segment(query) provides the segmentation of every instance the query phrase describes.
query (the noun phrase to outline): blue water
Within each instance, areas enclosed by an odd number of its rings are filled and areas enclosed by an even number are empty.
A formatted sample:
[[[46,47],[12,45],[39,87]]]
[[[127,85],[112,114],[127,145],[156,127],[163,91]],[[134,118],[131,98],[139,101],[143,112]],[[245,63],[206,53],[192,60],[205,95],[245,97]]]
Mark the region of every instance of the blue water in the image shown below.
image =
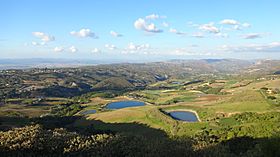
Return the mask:
[[[197,116],[193,113],[192,112],[184,111],[171,111],[173,112],[169,112],[169,115],[174,119],[184,121],[193,122],[197,122],[198,120]]]
[[[118,102],[113,102],[106,105],[106,108],[109,109],[118,109],[130,107],[143,106],[146,104],[144,102],[136,101],[120,101]]]
[[[87,110],[80,113],[81,114],[85,115],[92,114],[96,113],[96,110]]]

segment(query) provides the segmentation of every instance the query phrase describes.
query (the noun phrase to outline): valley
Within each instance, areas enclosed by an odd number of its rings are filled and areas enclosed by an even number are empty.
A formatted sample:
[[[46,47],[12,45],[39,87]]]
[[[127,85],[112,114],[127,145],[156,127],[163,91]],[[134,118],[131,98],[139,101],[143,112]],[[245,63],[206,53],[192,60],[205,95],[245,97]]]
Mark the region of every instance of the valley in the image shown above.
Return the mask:
[[[59,153],[71,155],[78,153],[84,153],[87,148],[91,152],[93,145],[87,145],[83,144],[89,136],[105,136],[104,140],[92,139],[92,142],[100,143],[95,153],[116,147],[122,143],[126,146],[128,138],[132,138],[133,145],[138,148],[151,149],[149,144],[162,143],[153,148],[155,152],[159,149],[167,155],[172,152],[164,150],[170,143],[174,143],[174,150],[180,150],[178,154],[190,153],[190,156],[205,155],[214,156],[223,149],[222,155],[229,156],[249,156],[252,152],[264,153],[268,144],[275,142],[275,147],[279,140],[280,124],[280,76],[275,71],[280,69],[280,61],[266,61],[257,64],[249,62],[241,67],[240,62],[247,62],[240,60],[218,60],[212,61],[199,60],[195,61],[168,62],[164,63],[130,64],[103,65],[74,68],[9,70],[3,70],[0,77],[1,82],[0,127],[2,140],[6,140],[20,129],[34,129],[54,131],[60,128],[66,129],[62,136],[84,139],[69,149],[65,148],[71,146],[63,142],[63,148],[54,148]],[[185,113],[191,113],[198,119],[194,121],[178,120],[172,116],[171,112]],[[21,150],[23,146],[16,147],[13,143],[7,141],[0,144],[1,149]],[[246,140],[240,147],[234,147],[234,140]],[[124,150],[120,150],[109,156],[133,149],[124,147]],[[275,63],[270,69],[264,68],[269,62]],[[43,147],[51,153],[53,148]],[[111,148],[103,147],[108,142]],[[36,147],[33,147],[35,153],[40,150]],[[263,69],[256,73],[254,69]],[[238,67],[235,69],[227,70],[231,67]],[[51,137],[57,143],[56,137]],[[197,66],[203,64],[202,68]]]

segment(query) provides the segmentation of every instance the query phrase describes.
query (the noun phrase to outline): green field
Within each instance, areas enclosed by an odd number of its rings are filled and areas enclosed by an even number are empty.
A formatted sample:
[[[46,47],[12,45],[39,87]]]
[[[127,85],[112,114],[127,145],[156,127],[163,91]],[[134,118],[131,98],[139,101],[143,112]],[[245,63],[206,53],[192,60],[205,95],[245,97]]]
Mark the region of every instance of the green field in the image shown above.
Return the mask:
[[[57,98],[31,99],[7,99],[5,104],[0,107],[0,115],[5,120],[1,122],[1,128],[5,129],[11,127],[20,127],[32,124],[40,124],[45,128],[49,128],[53,129],[59,126],[67,128],[77,130],[82,134],[85,132],[93,132],[96,134],[104,133],[116,141],[116,137],[111,137],[111,134],[123,137],[122,141],[132,138],[135,146],[140,147],[138,142],[153,143],[158,146],[154,149],[165,149],[169,142],[173,143],[175,150],[181,149],[181,145],[191,142],[191,151],[189,147],[184,147],[184,151],[190,152],[201,155],[218,156],[217,152],[224,151],[222,154],[226,156],[235,151],[247,156],[251,151],[255,152],[259,149],[263,153],[266,149],[266,145],[272,142],[277,144],[280,130],[280,116],[279,93],[280,79],[273,80],[253,81],[239,81],[235,79],[233,80],[214,80],[184,85],[183,83],[174,85],[169,81],[152,84],[153,88],[160,85],[168,86],[168,89],[148,89],[128,91],[113,97],[114,93],[110,92],[109,94],[95,93],[88,94],[71,98]],[[188,122],[176,120],[171,117],[166,113],[170,111],[190,111],[196,114],[199,120],[198,122]],[[114,110],[106,109],[105,106],[111,102],[125,101],[127,100],[133,100],[145,102],[146,106],[132,107]],[[244,137],[246,142],[240,145],[248,150],[244,152],[241,147],[233,148],[227,148],[232,146],[231,141],[243,139]],[[88,110],[96,110],[96,114],[82,115],[81,113]],[[122,142],[118,141],[113,147],[119,147]],[[65,139],[72,136],[72,133],[67,133]],[[145,149],[151,148],[151,145],[145,145]],[[70,146],[76,150],[79,150],[74,146]],[[253,147],[248,147],[248,142]],[[141,139],[133,139],[137,137]]]
[[[229,126],[233,127],[240,124],[230,117],[241,115],[244,113],[248,113],[263,114],[277,111],[280,107],[273,105],[272,106],[262,94],[260,88],[262,84],[269,87],[277,86],[280,81],[277,82],[256,82],[249,85],[238,87],[234,87],[234,92],[224,95],[202,94],[202,92],[193,90],[185,90],[182,85],[180,89],[160,90],[146,90],[126,93],[127,97],[123,97],[124,100],[129,99],[138,100],[148,102],[148,105],[139,107],[128,108],[111,111],[103,111],[87,116],[87,120],[99,120],[108,123],[139,123],[147,125],[154,128],[163,130],[172,136],[194,136],[200,133],[204,130],[211,129],[219,130],[225,126]],[[159,110],[191,110],[197,112],[202,122],[189,123],[175,120],[161,112]],[[115,100],[122,100],[118,98],[111,99],[100,99],[98,100],[104,104]],[[96,109],[94,102],[88,104],[85,110],[92,109]],[[228,85],[237,83],[235,80],[229,83],[225,83],[224,88],[229,89]],[[79,121],[75,125],[85,125],[84,123]],[[181,101],[170,103],[168,103],[175,99]],[[122,131],[123,128],[117,128],[117,131]],[[105,125],[100,128],[106,129]]]

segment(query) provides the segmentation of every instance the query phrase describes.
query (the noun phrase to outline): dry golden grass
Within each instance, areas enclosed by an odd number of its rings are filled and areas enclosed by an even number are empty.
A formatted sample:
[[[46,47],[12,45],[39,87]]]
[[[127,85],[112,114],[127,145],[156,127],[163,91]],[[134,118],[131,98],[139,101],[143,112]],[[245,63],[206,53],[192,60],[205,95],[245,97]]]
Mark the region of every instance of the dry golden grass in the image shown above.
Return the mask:
[[[50,111],[49,107],[36,107],[23,105],[13,104],[6,104],[8,105],[1,106],[0,111],[0,116],[4,116],[8,114],[14,113],[15,114],[19,114],[24,116],[33,117],[39,117],[40,115],[48,113]]]
[[[153,108],[153,106],[142,106],[140,107],[133,107],[120,109],[106,112],[98,113],[90,115],[88,118],[91,119],[101,120],[105,122],[141,122],[141,120],[145,119],[146,113],[149,109]]]

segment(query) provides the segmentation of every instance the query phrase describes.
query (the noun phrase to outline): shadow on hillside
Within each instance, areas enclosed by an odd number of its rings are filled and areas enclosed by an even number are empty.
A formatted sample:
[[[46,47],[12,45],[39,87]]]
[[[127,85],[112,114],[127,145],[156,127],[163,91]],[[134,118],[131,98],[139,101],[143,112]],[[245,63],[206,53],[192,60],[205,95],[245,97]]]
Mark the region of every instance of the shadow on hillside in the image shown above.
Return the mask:
[[[205,156],[219,156],[246,157],[276,157],[280,156],[280,151],[279,147],[280,143],[280,138],[279,133],[278,133],[273,136],[269,138],[254,138],[246,136],[240,137],[236,137],[219,143],[214,145],[207,148],[202,149],[198,151],[198,154],[209,154]]]
[[[38,124],[42,125],[43,127],[48,129],[65,127],[68,125],[70,125],[76,121],[80,117],[50,117],[45,117],[41,118],[37,117],[33,118],[23,117],[19,117],[8,116],[4,117],[0,117],[0,130],[5,131],[9,130],[16,127],[22,127],[27,125]]]
[[[136,123],[137,122],[131,123],[106,123],[99,120],[89,120],[84,117],[80,116],[69,116],[61,117],[45,116],[47,117],[38,118],[16,117],[0,117],[0,131],[6,131],[16,127],[22,127],[28,125],[36,124],[40,124],[43,128],[48,129],[60,128],[64,128],[70,131],[74,131],[80,134],[85,135],[103,133],[109,133],[116,134],[116,133],[132,135],[138,135],[148,137],[167,137],[167,135],[164,131],[157,129],[152,128],[144,124]]]
[[[88,156],[151,156],[155,157],[160,156],[171,156],[175,157],[180,156],[188,156],[192,157],[203,156],[245,156],[280,156],[280,151],[278,147],[280,144],[280,138],[279,134],[272,138],[261,138],[241,137],[235,138],[214,144],[210,144],[206,147],[201,145],[210,141],[197,141],[193,138],[185,137],[170,138],[164,131],[150,127],[144,124],[134,123],[107,123],[97,120],[88,120],[83,117],[76,117],[50,117],[36,118],[14,117],[0,117],[1,130],[6,131],[10,130],[14,127],[19,127],[34,124],[40,124],[45,129],[65,128],[68,132],[77,132],[79,135],[86,136],[98,134],[109,134],[118,135],[117,138],[105,144],[100,143],[100,146],[89,149],[91,150],[83,149],[77,149],[77,150],[67,154],[63,153],[63,149],[59,149],[54,152],[51,148],[49,152],[48,148],[44,148],[44,155],[40,149],[33,148],[30,150],[23,150],[5,151],[0,146],[0,152],[5,153],[9,156]],[[52,143],[54,140],[50,140]]]

